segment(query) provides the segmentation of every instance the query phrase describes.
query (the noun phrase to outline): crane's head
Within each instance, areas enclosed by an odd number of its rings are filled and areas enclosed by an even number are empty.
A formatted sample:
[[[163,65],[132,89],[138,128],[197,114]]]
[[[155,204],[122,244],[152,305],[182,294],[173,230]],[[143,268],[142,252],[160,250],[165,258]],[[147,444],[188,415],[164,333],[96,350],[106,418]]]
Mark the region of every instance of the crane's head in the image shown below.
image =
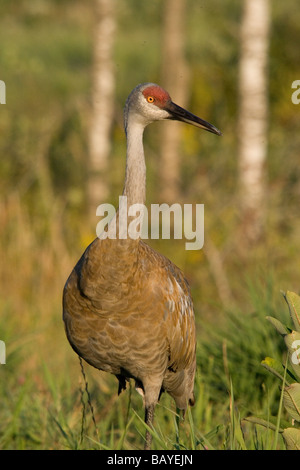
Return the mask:
[[[139,122],[141,125],[145,126],[154,121],[161,120],[173,120],[182,121],[221,136],[221,132],[216,127],[172,102],[171,98],[168,92],[156,84],[152,83],[145,83],[137,86],[130,94],[126,102],[124,115],[125,121],[125,128],[127,131],[128,120],[129,116],[134,117],[135,122]]]

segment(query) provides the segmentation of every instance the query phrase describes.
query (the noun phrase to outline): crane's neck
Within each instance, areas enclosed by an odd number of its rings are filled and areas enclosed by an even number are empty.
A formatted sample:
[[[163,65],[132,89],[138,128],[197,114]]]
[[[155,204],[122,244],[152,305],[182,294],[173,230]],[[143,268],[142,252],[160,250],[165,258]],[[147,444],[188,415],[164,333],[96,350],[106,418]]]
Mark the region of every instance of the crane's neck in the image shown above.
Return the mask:
[[[130,214],[130,209],[135,204],[140,204],[143,208],[145,203],[146,183],[146,169],[143,145],[143,132],[145,126],[134,119],[130,120],[128,115],[126,122],[127,150],[125,181],[123,194],[127,199],[127,208],[124,215],[124,208],[120,207],[112,220],[110,221],[106,235],[102,234],[99,238],[105,240],[100,240],[93,245],[91,249],[95,251],[102,261],[101,264],[101,269],[104,274],[103,279],[111,279],[112,284],[116,285],[131,277],[137,260],[140,234],[136,237],[131,237],[131,223],[135,221],[135,217]],[[97,273],[97,282],[99,286],[99,277]],[[142,217],[140,220],[140,228],[142,223]],[[119,270],[115,268],[119,265]]]
[[[141,227],[144,213],[143,210],[145,202],[146,186],[146,169],[143,145],[143,137],[144,125],[134,119],[128,117],[126,121],[127,153],[125,179],[123,194],[127,198],[122,198],[122,206],[119,207],[115,217],[110,223],[108,227],[108,238],[116,232],[116,238],[122,241],[123,248],[128,247],[136,244],[141,235],[136,231],[132,237],[131,224],[135,219],[137,211],[139,212],[139,221],[137,224],[141,230]],[[127,243],[123,243],[127,239]]]
[[[126,127],[127,149],[125,181],[123,195],[128,197],[127,198],[128,209],[132,204],[144,204],[146,195],[146,170],[144,153],[143,142],[144,125],[129,118]]]

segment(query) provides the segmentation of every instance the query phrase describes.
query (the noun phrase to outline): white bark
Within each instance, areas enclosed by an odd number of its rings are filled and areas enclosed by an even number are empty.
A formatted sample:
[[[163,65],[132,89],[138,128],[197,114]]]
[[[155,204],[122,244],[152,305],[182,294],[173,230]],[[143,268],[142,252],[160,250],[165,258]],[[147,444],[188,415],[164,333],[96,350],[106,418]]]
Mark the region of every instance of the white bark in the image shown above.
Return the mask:
[[[97,16],[94,37],[93,89],[92,96],[92,113],[90,127],[89,144],[90,158],[89,199],[90,209],[93,216],[95,216],[97,206],[104,201],[108,194],[108,188],[106,174],[111,147],[111,131],[114,109],[115,78],[113,56],[114,37],[116,28],[115,13],[115,0],[95,0],[96,12]]]
[[[239,124],[239,137],[240,141],[239,156],[239,171],[241,198],[242,219],[243,219],[246,238],[252,241],[257,240],[261,235],[263,228],[265,199],[266,195],[264,169],[267,151],[267,117],[268,107],[267,72],[266,74],[269,40],[269,0],[244,0],[244,12],[241,29],[241,51],[239,77],[240,107]]]

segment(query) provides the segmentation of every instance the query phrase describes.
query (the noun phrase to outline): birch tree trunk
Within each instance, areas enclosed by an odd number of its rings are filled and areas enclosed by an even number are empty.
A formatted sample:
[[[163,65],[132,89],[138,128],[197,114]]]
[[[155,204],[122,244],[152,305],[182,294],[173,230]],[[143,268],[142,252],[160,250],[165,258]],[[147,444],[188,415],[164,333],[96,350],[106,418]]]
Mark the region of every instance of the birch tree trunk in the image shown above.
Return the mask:
[[[90,172],[89,177],[88,187],[89,209],[91,217],[95,218],[96,210],[97,206],[107,198],[109,190],[106,175],[111,147],[111,131],[114,109],[115,78],[113,56],[114,39],[116,26],[115,13],[115,0],[95,0],[96,18],[94,37],[93,81],[92,100],[92,109],[89,138],[89,168]]]
[[[239,176],[241,212],[242,224],[245,240],[252,243],[258,240],[262,236],[265,214],[265,201],[266,197],[265,178],[265,163],[267,151],[267,121],[268,105],[267,74],[266,70],[269,41],[269,0],[244,0],[244,10],[241,28],[241,51],[239,75],[239,97],[240,101],[239,120]]]
[[[185,107],[187,102],[188,78],[188,70],[184,56],[184,33],[186,6],[186,0],[165,0],[164,21],[162,43],[162,83],[171,96],[180,106]],[[178,201],[180,193],[180,146],[182,127],[180,123],[174,122],[170,124],[166,122],[162,127],[161,136],[161,172],[160,176],[161,180],[161,197],[164,202]]]

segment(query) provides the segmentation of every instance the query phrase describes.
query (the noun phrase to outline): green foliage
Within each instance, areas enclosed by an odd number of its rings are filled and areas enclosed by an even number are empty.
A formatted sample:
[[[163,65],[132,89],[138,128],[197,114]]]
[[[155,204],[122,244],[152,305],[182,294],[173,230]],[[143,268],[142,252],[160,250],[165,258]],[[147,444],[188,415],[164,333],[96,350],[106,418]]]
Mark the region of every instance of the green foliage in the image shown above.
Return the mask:
[[[293,329],[283,325],[278,319],[271,317],[266,317],[283,338],[287,348],[287,359],[285,365],[267,356],[262,362],[263,367],[280,379],[282,383],[282,387],[280,405],[283,404],[286,411],[292,420],[293,427],[280,424],[281,410],[281,406],[279,407],[278,418],[278,424],[274,429],[276,433],[280,432],[282,434],[287,450],[300,450],[300,355],[300,298],[297,294],[288,291],[284,296],[289,308],[290,316],[293,322]],[[252,418],[252,422],[269,426],[268,421]],[[287,360],[289,363],[289,369],[287,366]]]
[[[0,449],[32,449],[143,448],[144,427],[141,398],[128,391],[117,398],[115,379],[88,368],[87,373],[100,439],[96,435],[81,381],[77,360],[66,340],[61,319],[61,296],[64,282],[82,252],[95,235],[95,229],[87,226],[85,214],[88,176],[88,126],[91,107],[91,80],[94,15],[94,1],[66,0],[5,0],[0,3],[1,27],[0,79],[6,82],[7,104],[0,107],[0,257],[0,337],[7,345],[7,364],[0,367]],[[207,252],[187,252],[179,240],[151,242],[182,268],[191,285],[197,320],[198,341],[196,403],[183,422],[178,420],[172,402],[164,395],[156,411],[154,446],[158,448],[273,449],[273,434],[278,422],[267,413],[276,414],[280,397],[296,418],[298,409],[292,406],[298,399],[299,367],[289,366],[285,376],[287,392],[281,395],[271,375],[258,366],[267,351],[275,360],[265,359],[264,366],[283,380],[282,352],[298,338],[299,329],[279,325],[278,320],[271,320],[285,340],[265,327],[264,315],[271,317],[277,309],[274,292],[287,285],[299,285],[300,265],[294,261],[299,251],[299,193],[300,173],[298,159],[300,144],[298,108],[291,103],[291,82],[300,77],[298,37],[300,11],[292,0],[272,3],[272,22],[269,61],[269,155],[267,162],[267,213],[265,238],[242,257],[240,251],[237,180],[239,31],[242,4],[241,0],[190,0],[188,4],[185,49],[190,76],[188,108],[222,129],[223,137],[218,139],[187,126],[183,129],[181,189],[183,202],[205,203],[205,233],[213,242],[222,261],[231,296],[227,303],[220,297]],[[125,142],[122,121],[122,109],[128,93],[139,81],[162,81],[160,72],[163,10],[161,1],[119,0],[117,7],[117,30],[115,48],[116,96],[109,178],[111,191],[109,201],[115,203],[122,188],[125,168]],[[155,125],[145,133],[148,178],[147,185],[147,202],[159,202],[160,138]],[[289,446],[297,446],[296,428],[280,419],[279,432]],[[249,413],[265,415],[266,428],[253,429],[244,419]],[[297,299],[290,297],[291,316],[298,312]]]

